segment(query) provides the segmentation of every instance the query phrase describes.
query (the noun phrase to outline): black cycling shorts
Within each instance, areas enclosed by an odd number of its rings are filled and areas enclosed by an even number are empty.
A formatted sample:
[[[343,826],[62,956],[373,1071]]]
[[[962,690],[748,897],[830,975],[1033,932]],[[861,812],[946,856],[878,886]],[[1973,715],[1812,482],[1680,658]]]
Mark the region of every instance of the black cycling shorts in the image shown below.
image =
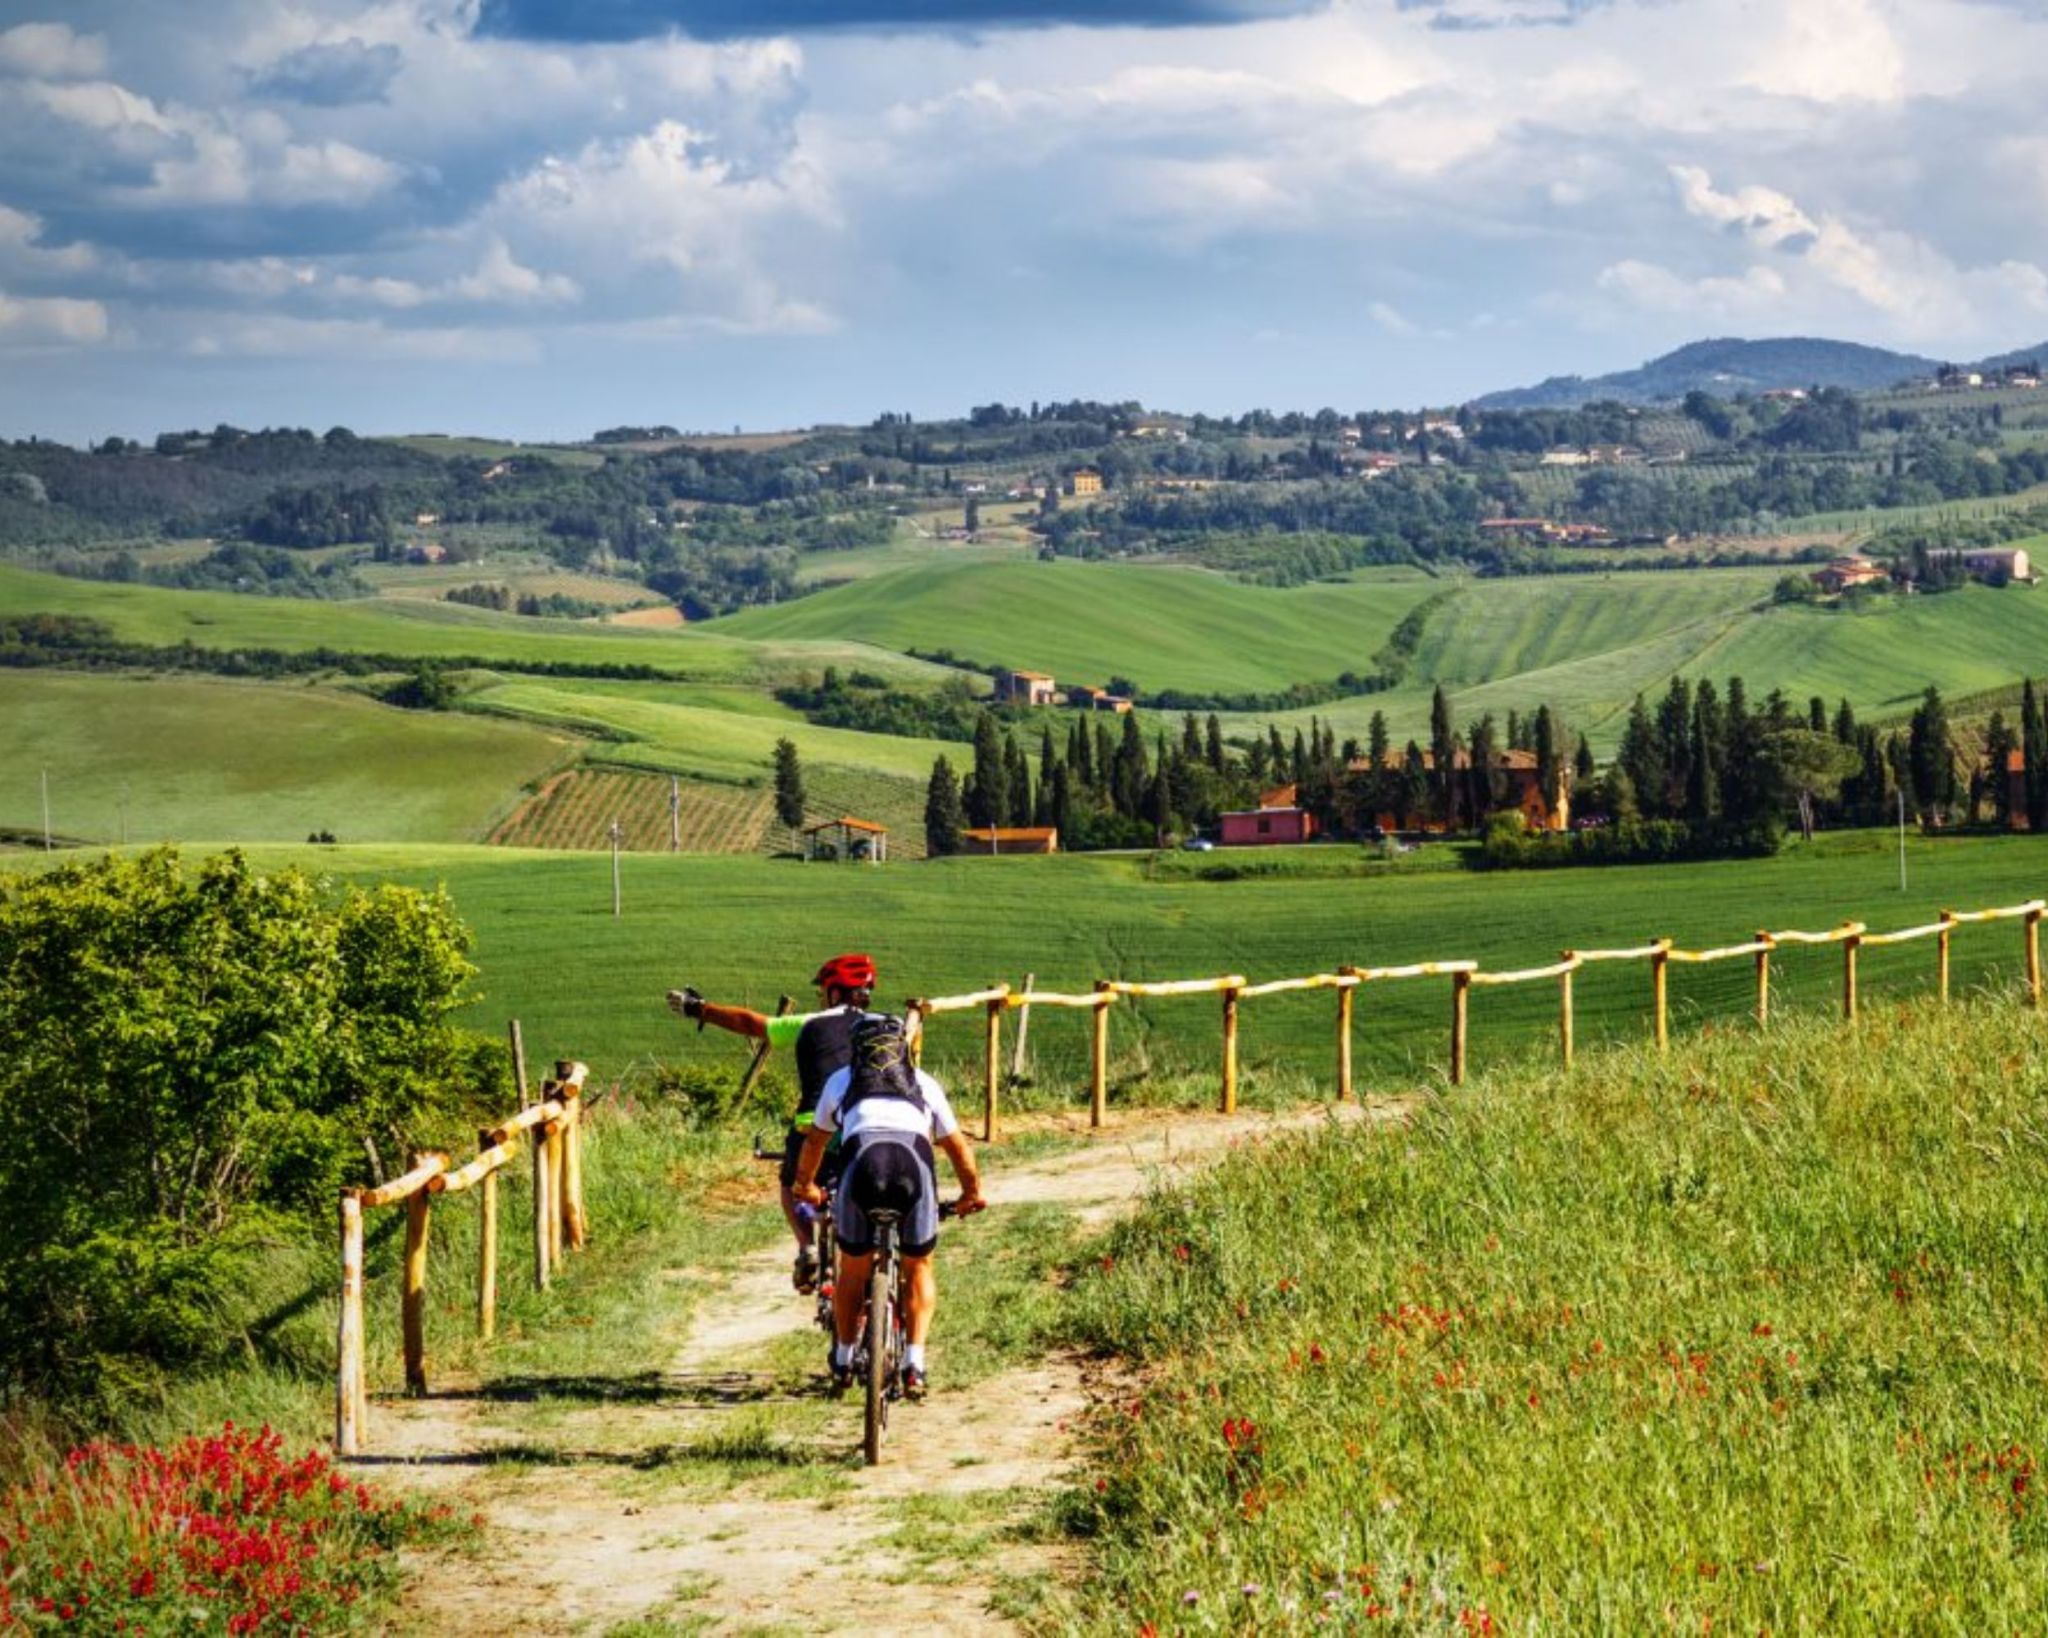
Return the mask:
[[[800,1155],[811,1129],[792,1125],[787,1135],[779,1176],[781,1185],[785,1190],[795,1185]],[[835,1186],[841,1171],[841,1147],[836,1135],[830,1139],[814,1183],[829,1194]]]
[[[899,1243],[903,1256],[928,1257],[937,1245],[939,1220],[935,1160],[930,1142],[921,1136],[885,1131],[863,1136],[852,1145],[835,1202],[835,1225],[842,1250],[852,1256],[867,1256],[876,1248],[867,1214],[885,1210],[900,1214]]]

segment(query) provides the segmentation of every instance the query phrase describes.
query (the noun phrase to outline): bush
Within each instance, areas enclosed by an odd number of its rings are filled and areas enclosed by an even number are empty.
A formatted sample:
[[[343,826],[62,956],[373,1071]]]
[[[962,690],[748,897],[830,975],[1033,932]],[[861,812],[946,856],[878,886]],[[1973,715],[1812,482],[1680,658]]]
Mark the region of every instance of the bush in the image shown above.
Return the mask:
[[[1474,869],[1533,869],[1577,866],[1670,863],[1724,857],[1765,857],[1777,852],[1782,834],[1774,821],[1744,828],[1719,823],[1695,824],[1680,820],[1632,820],[1568,833],[1530,832],[1524,826],[1497,826],[1507,815],[1496,814],[1489,822],[1481,846],[1464,854],[1465,862]]]
[[[75,1397],[115,1392],[237,1342],[237,1301],[252,1283],[236,1274],[279,1236],[296,1236],[330,1211],[337,1188],[364,1178],[373,1148],[395,1161],[502,1075],[450,1021],[472,977],[468,935],[445,896],[392,886],[339,893],[295,869],[261,877],[235,852],[186,871],[173,849],[0,881],[0,1200],[7,1201],[9,1232],[0,1246],[0,1396],[25,1385]]]

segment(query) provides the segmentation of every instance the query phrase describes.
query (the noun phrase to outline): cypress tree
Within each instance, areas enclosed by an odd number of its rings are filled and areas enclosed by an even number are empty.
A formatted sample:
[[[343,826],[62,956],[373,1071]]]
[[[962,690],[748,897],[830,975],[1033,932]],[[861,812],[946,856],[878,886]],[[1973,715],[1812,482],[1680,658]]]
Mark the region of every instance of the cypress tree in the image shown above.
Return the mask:
[[[1067,761],[1075,777],[1083,787],[1092,788],[1096,782],[1093,765],[1092,738],[1087,722],[1077,722],[1070,731],[1070,745]]]
[[[1431,709],[1430,750],[1437,818],[1447,831],[1457,827],[1456,774],[1455,762],[1457,745],[1447,697],[1440,683],[1434,690]]]
[[[1214,773],[1221,775],[1226,772],[1226,756],[1219,717],[1213,711],[1207,718],[1205,732],[1205,749],[1208,765]]]
[[[1424,753],[1415,741],[1411,740],[1406,745],[1400,772],[1400,787],[1394,804],[1397,828],[1415,828],[1428,811],[1432,798],[1431,783]]]
[[[1007,819],[1003,823],[1019,826],[1030,824],[1032,815],[1032,783],[1028,758],[1014,740],[1005,734],[1004,748]]]
[[[1059,832],[1060,845],[1065,849],[1080,845],[1076,827],[1073,782],[1066,764],[1055,767],[1050,822]]]
[[[775,809],[778,820],[789,829],[799,829],[804,822],[806,797],[798,749],[788,738],[778,738],[774,753],[774,775]]]
[[[977,828],[1006,825],[1009,808],[1007,764],[1002,740],[993,717],[984,712],[977,722],[974,744],[974,769],[965,794],[966,812],[971,825]]]
[[[1498,774],[1498,749],[1492,715],[1486,713],[1468,731],[1469,760],[1466,805],[1473,828],[1481,828],[1498,804],[1499,794],[1495,785]]]
[[[963,827],[963,816],[959,784],[947,758],[943,754],[935,760],[928,784],[924,823],[928,855],[936,857],[951,855],[958,851],[960,833]]]
[[[2023,688],[2021,734],[2025,765],[2025,795],[2029,828],[2037,832],[2048,827],[2048,721],[2032,680],[2028,677]]]
[[[1655,814],[1661,811],[1655,795],[1662,783],[1667,765],[1660,749],[1659,738],[1642,697],[1638,695],[1633,702],[1624,730],[1617,763],[1626,773],[1634,801],[1646,813]]]
[[[1851,746],[1858,744],[1857,725],[1853,709],[1847,699],[1843,698],[1839,702],[1833,724],[1833,732],[1839,743]]]
[[[1096,789],[1106,795],[1112,794],[1114,782],[1114,748],[1108,724],[1099,720],[1095,723],[1094,738],[1095,780]]]
[[[1200,730],[1194,715],[1190,712],[1184,715],[1182,729],[1181,754],[1189,760],[1200,760],[1204,754]]]
[[[1682,805],[1689,782],[1690,745],[1694,726],[1690,690],[1683,677],[1673,677],[1656,715],[1656,744],[1661,764],[1654,793],[1638,786],[1638,796],[1647,811],[1672,814]]]
[[[1907,754],[1908,768],[1914,799],[1923,812],[1939,821],[1956,800],[1957,780],[1946,707],[1937,689],[1929,685],[1910,721]]]
[[[1581,789],[1590,789],[1596,775],[1596,763],[1589,742],[1582,737],[1578,741],[1574,762],[1574,784]]]
[[[1531,735],[1533,751],[1536,757],[1538,786],[1547,808],[1555,810],[1562,792],[1562,767],[1554,718],[1546,703],[1539,706],[1534,718]]]
[[[1271,769],[1275,778],[1283,777],[1283,770],[1288,766],[1288,751],[1277,725],[1269,725],[1268,748]]]
[[[1739,676],[1729,678],[1725,715],[1724,754],[1722,764],[1722,811],[1731,824],[1745,827],[1759,818],[1756,784],[1756,754],[1759,749],[1755,724],[1748,710],[1744,683]]]
[[[1123,716],[1122,739],[1113,756],[1114,773],[1113,786],[1116,811],[1127,817],[1141,817],[1143,803],[1150,776],[1146,750],[1134,712]]]
[[[1307,784],[1310,765],[1310,756],[1301,730],[1297,728],[1294,735],[1290,768],[1292,780],[1299,786]]]
[[[2017,737],[2008,726],[2001,711],[1994,710],[1986,733],[1986,774],[1990,784],[1990,793],[1994,814],[2001,828],[2009,827],[2015,810],[2011,797],[2011,781],[2007,767],[2010,754],[2019,747]]]
[[[1042,731],[1040,754],[1039,779],[1042,790],[1050,785],[1054,768],[1058,760],[1054,738],[1049,723]]]
[[[1808,712],[1808,729],[1815,734],[1827,734],[1830,730],[1829,719],[1824,700],[1819,695],[1810,697]]]

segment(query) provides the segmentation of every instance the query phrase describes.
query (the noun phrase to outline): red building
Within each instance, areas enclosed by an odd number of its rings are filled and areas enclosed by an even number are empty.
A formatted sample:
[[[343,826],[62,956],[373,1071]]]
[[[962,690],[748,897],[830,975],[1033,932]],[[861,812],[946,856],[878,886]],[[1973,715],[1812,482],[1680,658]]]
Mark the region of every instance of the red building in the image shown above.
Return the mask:
[[[1220,817],[1220,843],[1224,846],[1286,845],[1306,843],[1315,837],[1316,827],[1313,815],[1298,805],[1296,786],[1286,785],[1262,793],[1258,809],[1223,813]]]

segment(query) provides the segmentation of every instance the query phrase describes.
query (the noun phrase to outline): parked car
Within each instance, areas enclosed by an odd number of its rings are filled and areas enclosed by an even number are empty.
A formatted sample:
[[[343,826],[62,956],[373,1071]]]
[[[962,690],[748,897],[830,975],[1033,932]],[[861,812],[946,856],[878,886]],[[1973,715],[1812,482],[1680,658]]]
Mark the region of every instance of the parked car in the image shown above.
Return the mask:
[[[1214,850],[1216,844],[1208,838],[1199,836],[1189,836],[1181,845],[1182,850],[1201,853],[1205,853]]]

